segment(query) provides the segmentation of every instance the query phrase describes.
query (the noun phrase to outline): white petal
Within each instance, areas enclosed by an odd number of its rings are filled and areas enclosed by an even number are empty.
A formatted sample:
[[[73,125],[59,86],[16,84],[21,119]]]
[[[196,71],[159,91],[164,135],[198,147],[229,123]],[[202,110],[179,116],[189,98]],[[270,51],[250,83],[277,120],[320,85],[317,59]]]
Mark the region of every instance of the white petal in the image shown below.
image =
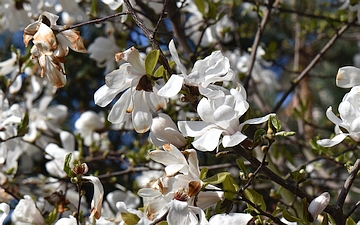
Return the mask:
[[[213,225],[225,224],[228,225],[247,225],[249,221],[253,218],[250,214],[240,213],[231,213],[227,214],[223,213],[225,214],[217,214],[211,217],[208,224]]]
[[[120,98],[113,106],[108,116],[108,120],[113,123],[115,123],[115,124],[124,122],[126,117],[125,117],[127,113],[127,109],[129,106],[131,102],[131,90],[129,89],[123,93]]]
[[[159,95],[166,98],[170,98],[174,96],[179,93],[183,84],[184,78],[183,76],[173,74],[167,82],[157,93]]]
[[[73,134],[69,132],[65,131],[61,131],[60,134],[61,143],[62,143],[64,149],[71,151],[73,151],[75,148],[75,138]]]
[[[347,66],[339,68],[336,78],[336,85],[339,87],[345,88],[349,88],[360,85],[360,69],[352,66]]]
[[[329,203],[330,201],[330,194],[327,192],[325,192],[323,193],[312,201],[310,204],[308,208],[308,212],[311,214],[314,219],[316,219],[319,214],[324,210]]]
[[[103,199],[104,191],[103,187],[99,179],[99,178],[92,176],[83,176],[82,179],[89,180],[93,185],[94,190],[92,202],[91,200],[91,212],[90,217],[94,217],[98,220],[101,216],[102,203]]]
[[[237,114],[235,110],[231,107],[226,105],[222,105],[216,109],[213,116],[215,121],[215,124],[219,126],[224,129],[230,128],[231,127],[231,123],[237,122]],[[235,125],[237,125],[236,123]]]
[[[201,151],[212,151],[216,148],[218,147],[220,137],[223,132],[223,130],[213,128],[198,138],[192,143],[195,148]]]
[[[211,101],[206,98],[202,98],[198,104],[197,109],[199,115],[201,119],[205,122],[209,123],[213,123],[217,122],[214,120],[214,110],[211,104]]]
[[[149,130],[152,122],[152,115],[146,102],[143,95],[144,95],[144,91],[136,91],[134,95],[134,101],[133,99],[134,104],[134,108],[132,114],[132,120],[134,128],[138,133],[144,133]]]
[[[181,133],[182,133],[186,136],[194,137],[199,136],[203,134],[207,131],[213,127],[215,127],[216,126],[211,124],[209,125],[208,123],[201,121],[179,121],[178,123],[178,127]]]
[[[152,188],[141,188],[138,192],[137,194],[142,197],[156,197],[161,195],[161,192]]]
[[[124,90],[130,86],[130,81],[127,80],[127,76],[126,76],[131,66],[129,63],[125,63],[120,66],[120,68],[111,72],[105,76],[106,85],[110,88],[115,89],[119,89],[119,93],[120,92]]]
[[[186,73],[186,70],[182,63],[181,63],[173,40],[171,40],[169,44],[169,49],[170,53],[172,56],[172,58],[181,72],[185,77]]]
[[[240,143],[246,139],[247,137],[247,136],[238,131],[235,134],[231,135],[224,135],[222,139],[222,144],[225,148],[228,147],[232,147]]]
[[[3,224],[3,222],[6,218],[10,211],[10,206],[8,204],[4,203],[0,203],[0,209],[2,212],[0,214],[0,224]]]
[[[132,47],[122,52],[122,58],[131,64],[132,66],[139,74],[144,75],[146,74],[144,65],[144,61],[141,56],[139,52],[135,47]]]
[[[99,105],[100,107],[104,107],[108,105],[116,96],[118,94],[122,91],[118,89],[111,89],[106,85],[102,85],[94,94],[94,98],[95,104]]]
[[[334,138],[330,139],[325,139],[319,140],[318,139],[317,144],[322,146],[325,147],[331,147],[336,145],[343,141],[349,134],[345,133],[343,133],[336,135]]]
[[[241,124],[240,124],[239,128],[240,127],[242,128],[244,125],[249,124],[260,124],[266,122],[269,118],[271,116],[275,116],[275,114],[269,114],[263,117],[250,119],[245,121]]]
[[[327,109],[326,114],[327,118],[336,125],[340,126],[346,129],[347,130],[351,129],[350,128],[350,126],[346,124],[333,113],[332,108],[331,106]]]
[[[172,200],[170,204],[171,205],[170,208],[169,212],[167,216],[167,221],[169,225],[173,225],[188,224],[188,217],[189,211],[187,202],[184,202],[176,200]]]

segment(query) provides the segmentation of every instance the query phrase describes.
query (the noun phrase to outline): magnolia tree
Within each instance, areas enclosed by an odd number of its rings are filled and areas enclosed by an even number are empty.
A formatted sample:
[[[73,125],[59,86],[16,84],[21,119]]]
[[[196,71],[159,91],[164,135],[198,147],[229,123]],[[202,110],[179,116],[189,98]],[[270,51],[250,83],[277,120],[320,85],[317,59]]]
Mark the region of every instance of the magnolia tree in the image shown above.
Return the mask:
[[[0,220],[2,224],[127,224],[212,224],[356,224],[360,219],[358,214],[360,182],[357,178],[360,168],[359,149],[356,144],[360,141],[360,70],[354,66],[360,65],[357,45],[359,22],[359,3],[355,1],[304,1],[260,0],[235,1],[204,0],[149,1],[135,0],[70,1],[60,0],[24,1],[2,0],[0,10],[1,49],[0,76]]]

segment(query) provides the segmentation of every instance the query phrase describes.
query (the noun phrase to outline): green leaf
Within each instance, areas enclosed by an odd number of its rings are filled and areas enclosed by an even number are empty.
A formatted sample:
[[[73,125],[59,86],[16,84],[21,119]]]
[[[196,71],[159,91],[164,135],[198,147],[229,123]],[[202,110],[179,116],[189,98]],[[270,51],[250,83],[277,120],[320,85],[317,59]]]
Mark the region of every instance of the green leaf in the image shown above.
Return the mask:
[[[293,136],[297,133],[292,131],[287,132],[285,131],[282,131],[278,132],[274,135],[277,136],[283,136],[284,137]]]
[[[348,217],[346,221],[346,225],[356,225],[357,223],[350,217]],[[326,215],[327,217],[327,214]]]
[[[72,156],[72,153],[68,153],[65,158],[64,165],[64,169],[63,169],[70,178],[74,177],[74,173],[73,175],[70,165],[71,160]]]
[[[239,188],[237,185],[235,180],[229,174],[224,178],[226,179],[222,182],[224,193],[225,198],[229,200],[232,200],[235,196],[236,195]]]
[[[204,180],[204,186],[208,185],[209,184],[213,184],[213,185],[222,183],[226,178],[226,176],[228,176],[231,174],[228,172],[221,172],[223,173],[219,173],[214,175],[213,176],[208,178]]]
[[[255,204],[256,205],[263,211],[266,211],[266,205],[262,195],[255,191],[251,189],[245,189],[244,192],[245,197]],[[248,204],[248,208],[251,210],[253,210],[259,213],[254,207]]]
[[[247,175],[247,171],[244,163],[243,160],[239,159],[236,159],[236,161],[237,165],[244,174]]]
[[[203,167],[200,172],[199,180],[200,178],[200,180],[204,180],[206,178],[208,170],[206,167]]]
[[[267,133],[266,132],[264,129],[260,129],[256,130],[256,131],[254,135],[254,146],[256,146],[263,143],[263,135]]]
[[[285,219],[290,222],[298,222],[299,224],[303,224],[303,221],[301,219],[294,216],[289,213],[290,212],[285,209],[282,214]]]
[[[25,135],[28,131],[29,120],[29,116],[28,112],[25,112],[24,118],[21,121],[18,125],[17,128],[19,137],[20,136],[21,136]]]
[[[160,52],[159,50],[153,50],[146,56],[145,61],[145,70],[147,75],[151,75],[153,72],[153,71],[155,68],[159,58]]]
[[[205,15],[206,5],[204,0],[194,0],[194,2],[198,9],[202,14],[203,16]]]
[[[162,64],[155,72],[153,76],[156,78],[160,78],[165,77],[166,71],[163,66]]]
[[[270,116],[270,120],[272,125],[276,130],[278,132],[280,131],[281,127],[281,123],[276,116]]]
[[[137,215],[134,214],[121,212],[121,216],[126,225],[136,225],[140,219]]]

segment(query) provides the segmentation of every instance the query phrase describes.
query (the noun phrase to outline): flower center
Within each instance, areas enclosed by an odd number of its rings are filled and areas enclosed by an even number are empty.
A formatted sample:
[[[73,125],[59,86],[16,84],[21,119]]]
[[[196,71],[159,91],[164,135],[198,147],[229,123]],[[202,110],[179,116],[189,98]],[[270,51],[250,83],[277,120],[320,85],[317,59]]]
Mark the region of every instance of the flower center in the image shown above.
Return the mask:
[[[148,77],[147,75],[143,75],[140,79],[138,85],[136,86],[136,90],[141,91],[139,90],[143,90],[147,92],[153,92],[153,86],[151,81]]]

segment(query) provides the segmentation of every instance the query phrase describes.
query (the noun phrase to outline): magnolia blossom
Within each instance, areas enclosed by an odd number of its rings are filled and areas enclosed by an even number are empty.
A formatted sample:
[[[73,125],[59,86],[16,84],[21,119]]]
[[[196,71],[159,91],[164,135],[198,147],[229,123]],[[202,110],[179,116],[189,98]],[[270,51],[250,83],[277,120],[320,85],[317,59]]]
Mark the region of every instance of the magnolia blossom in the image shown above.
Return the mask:
[[[212,88],[211,84],[216,83],[214,82],[231,81],[234,77],[234,72],[230,68],[230,64],[228,58],[222,55],[221,51],[215,51],[209,56],[202,60],[196,61],[192,70],[188,76],[185,68],[181,62],[177,53],[173,40],[171,40],[169,44],[169,49],[173,59],[181,72],[181,74],[173,74],[164,86],[159,90],[158,95],[168,98],[175,96],[181,89],[183,85],[198,87],[200,93],[210,97],[209,92],[213,98],[224,93],[216,91],[212,94]]]
[[[329,120],[335,124],[335,130],[336,136],[331,139],[326,139],[318,140],[317,143],[322,146],[327,147],[331,147],[338,144],[344,140],[348,136],[352,138],[355,141],[360,142],[360,110],[358,106],[360,98],[360,86],[355,86],[346,94],[339,105],[338,109],[340,116],[340,118],[335,115],[332,110],[331,106],[327,109],[326,114]],[[347,133],[343,132],[345,129]],[[339,129],[343,127],[343,130]]]
[[[25,195],[23,199],[21,199],[15,208],[13,214],[14,217],[16,221],[23,222],[32,223],[34,224],[41,225],[45,224],[45,221],[43,217],[39,211],[36,207],[35,203],[31,197],[27,195]]]
[[[215,204],[224,198],[224,193],[219,189],[212,185],[206,186],[206,189],[212,189],[212,191],[200,191],[204,183],[199,179],[200,173],[196,151],[191,149],[180,152],[174,145],[168,144],[163,146],[163,150],[156,150],[149,152],[151,159],[166,166],[165,168],[166,176],[159,179],[149,188],[141,188],[138,193],[143,199],[146,210],[147,219],[155,220],[162,217],[167,213],[166,217],[169,224],[207,224],[203,210]],[[196,197],[196,206],[193,205]]]
[[[31,50],[32,55],[37,58],[41,67],[41,78],[46,74],[51,83],[56,87],[61,87],[65,85],[66,81],[64,66],[65,57],[68,53],[70,48],[75,51],[83,53],[87,53],[78,31],[70,30],[70,29],[55,33],[53,31],[58,31],[62,28],[55,24],[59,17],[48,12],[43,12],[37,21],[32,23],[25,28],[23,37],[25,46],[27,46],[30,40],[33,40],[34,45]]]
[[[324,192],[319,196],[314,199],[310,204],[308,208],[308,211],[311,215],[313,219],[316,219],[319,214],[324,210],[329,203],[330,201],[330,195],[328,192]]]
[[[0,62],[0,76],[4,76],[9,75],[11,80],[11,84],[9,88],[9,92],[13,94],[20,90],[20,89],[22,85],[22,79],[20,75],[19,77],[19,67],[17,64],[18,58],[16,54],[17,53],[12,52],[12,57],[9,59],[2,62]]]
[[[78,225],[76,218],[71,215],[70,214],[69,218],[61,218],[54,224],[57,225]]]
[[[79,132],[84,139],[84,143],[86,146],[90,146],[93,142],[94,140],[98,140],[100,139],[100,135],[96,131],[104,128],[104,121],[103,121],[101,116],[98,114],[92,111],[87,111],[83,113],[75,123],[75,127]]]
[[[360,85],[360,69],[352,66],[347,66],[339,68],[336,78],[336,84],[338,87],[345,88],[349,88]]]
[[[171,117],[166,114],[162,113],[159,113],[158,117],[154,118],[150,130],[150,135],[149,133],[150,140],[153,144],[157,146],[161,146],[165,144],[170,143],[174,145],[179,148],[183,147],[186,145],[187,141],[179,131],[176,126],[176,125],[171,118]]]
[[[197,111],[202,121],[179,121],[178,124],[179,130],[186,136],[195,137],[194,142],[191,144],[197,149],[203,151],[211,151],[218,147],[220,138],[223,147],[232,147],[240,143],[248,137],[241,133],[244,126],[248,124],[259,124],[267,121],[270,116],[274,116],[276,114],[269,114],[260,118],[249,119],[240,124],[238,119],[248,110],[249,105],[246,99],[246,93],[243,87],[239,83],[237,89],[231,89],[230,94],[220,98],[213,99],[202,98],[198,104]]]
[[[143,133],[149,130],[152,122],[152,116],[150,109],[155,112],[165,107],[166,102],[165,98],[161,97],[157,94],[158,90],[157,84],[153,85],[146,75],[144,61],[136,48],[132,47],[124,52],[117,54],[119,60],[123,59],[128,62],[121,65],[118,70],[116,70],[106,75],[106,84],[99,88],[94,95],[95,103],[103,108],[110,103],[118,94],[122,93],[121,96],[113,106],[108,116],[108,120],[113,123],[125,123],[127,113],[131,113],[133,126],[138,133]]]
[[[0,224],[3,224],[4,221],[8,215],[10,211],[10,206],[8,204],[4,203],[0,203]]]

